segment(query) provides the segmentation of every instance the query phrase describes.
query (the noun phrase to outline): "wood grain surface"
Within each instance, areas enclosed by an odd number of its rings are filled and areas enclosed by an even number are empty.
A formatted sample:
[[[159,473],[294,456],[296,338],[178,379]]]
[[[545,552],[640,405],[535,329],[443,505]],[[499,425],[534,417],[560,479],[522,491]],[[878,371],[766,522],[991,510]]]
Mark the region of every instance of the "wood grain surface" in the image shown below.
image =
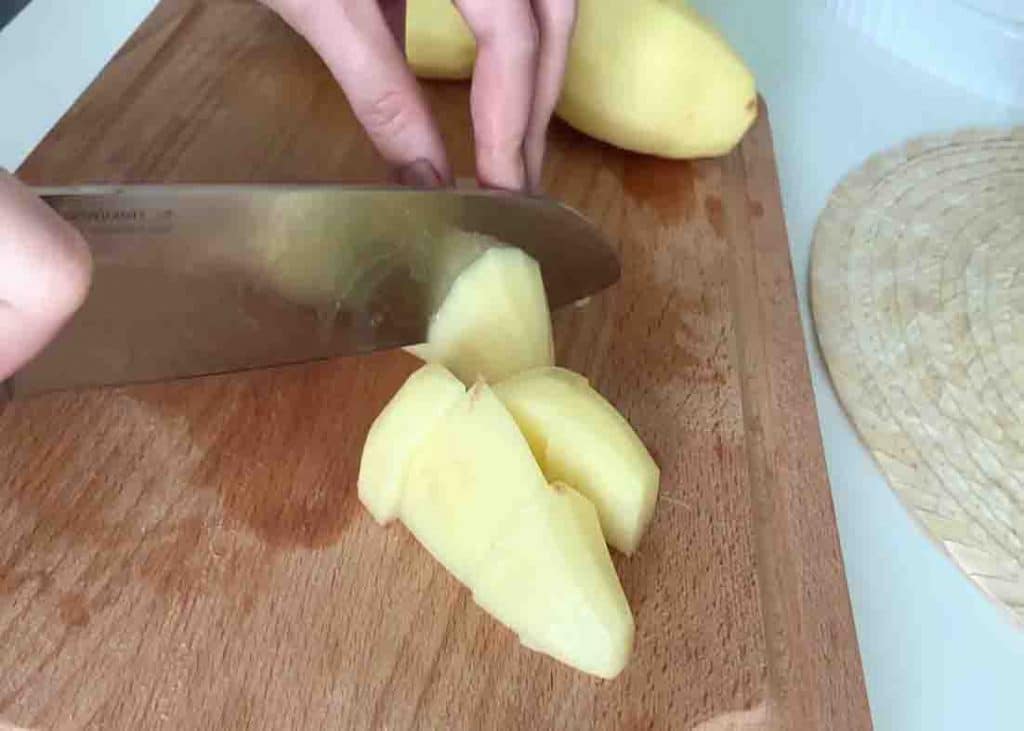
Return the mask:
[[[613,682],[597,681],[520,647],[399,525],[382,530],[359,506],[354,485],[359,454],[369,422],[416,364],[401,352],[168,384],[58,394],[10,404],[0,414],[0,719],[23,727],[112,729],[467,728],[860,729],[870,724],[799,320],[766,112],[735,154],[718,161],[668,162],[620,152],[555,124],[545,179],[547,191],[588,213],[622,245],[623,281],[588,304],[555,317],[559,362],[582,372],[629,417],[663,469],[656,519],[634,558],[614,557],[637,621],[636,647],[629,667]],[[252,3],[165,0],[24,165],[19,174],[29,183],[378,181],[387,176],[326,70],[306,45],[273,16]],[[466,89],[453,83],[428,89],[459,175],[473,171]]]

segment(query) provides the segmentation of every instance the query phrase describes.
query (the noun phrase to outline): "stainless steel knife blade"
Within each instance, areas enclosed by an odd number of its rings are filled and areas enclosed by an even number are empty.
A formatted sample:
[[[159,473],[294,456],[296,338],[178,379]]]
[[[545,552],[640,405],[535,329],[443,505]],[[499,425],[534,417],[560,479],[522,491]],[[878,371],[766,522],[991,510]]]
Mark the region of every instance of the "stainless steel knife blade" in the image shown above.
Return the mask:
[[[15,396],[66,388],[166,380],[356,354],[421,342],[444,288],[470,257],[457,232],[477,232],[525,250],[540,263],[551,307],[559,307],[599,291],[618,280],[620,266],[613,248],[597,227],[576,211],[549,199],[481,190],[422,190],[321,185],[265,186],[95,186],[36,189],[48,204],[80,229],[92,248],[95,265],[93,286],[85,303],[58,337],[9,384]]]

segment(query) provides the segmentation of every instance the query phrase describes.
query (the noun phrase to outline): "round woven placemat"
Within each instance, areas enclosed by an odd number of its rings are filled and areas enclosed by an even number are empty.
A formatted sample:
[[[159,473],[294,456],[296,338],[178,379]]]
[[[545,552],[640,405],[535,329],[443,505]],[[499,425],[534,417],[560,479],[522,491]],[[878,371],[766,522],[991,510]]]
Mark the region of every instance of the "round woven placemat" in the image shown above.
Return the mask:
[[[977,130],[920,139],[871,159],[838,186],[818,222],[812,251],[812,307],[819,341],[838,396],[896,492],[927,531],[973,581],[1024,624],[1024,127],[1007,130]]]

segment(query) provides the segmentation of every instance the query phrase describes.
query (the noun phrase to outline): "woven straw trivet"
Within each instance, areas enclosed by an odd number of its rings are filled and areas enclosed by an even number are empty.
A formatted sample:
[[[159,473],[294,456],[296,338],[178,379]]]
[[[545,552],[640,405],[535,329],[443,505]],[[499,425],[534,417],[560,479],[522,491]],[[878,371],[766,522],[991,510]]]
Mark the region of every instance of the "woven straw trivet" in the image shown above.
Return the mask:
[[[1010,130],[974,130],[920,139],[871,159],[837,186],[817,225],[812,255],[812,305],[818,337],[833,382],[843,405],[892,486],[925,529],[981,589],[1008,609],[1019,623],[1024,623],[1024,127]]]

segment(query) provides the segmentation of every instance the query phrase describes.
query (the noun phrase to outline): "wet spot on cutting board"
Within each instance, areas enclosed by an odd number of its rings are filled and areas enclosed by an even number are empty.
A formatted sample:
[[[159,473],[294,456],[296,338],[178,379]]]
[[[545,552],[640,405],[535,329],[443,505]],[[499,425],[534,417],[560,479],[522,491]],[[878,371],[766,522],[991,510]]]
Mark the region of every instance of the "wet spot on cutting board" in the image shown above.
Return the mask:
[[[0,568],[0,595],[5,595],[12,594],[18,586],[20,582],[17,574],[10,570]]]
[[[356,488],[360,454],[371,421],[417,364],[410,356],[394,352],[322,363],[233,374],[148,391],[147,404],[185,419],[202,456],[189,480],[194,487],[217,491],[226,527],[239,526],[273,549],[318,549],[336,543],[360,509]]]
[[[202,516],[194,515],[185,518],[165,529],[147,536],[145,553],[139,564],[139,574],[161,593],[188,594],[203,587],[204,569],[208,559],[208,535]]]
[[[765,212],[764,207],[762,203],[758,201],[750,201],[749,206],[750,216],[753,218],[759,218],[763,217]]]
[[[0,595],[9,596],[24,592],[31,596],[37,595],[49,590],[53,582],[49,574],[44,571],[18,571],[12,568],[6,568],[0,567]]]
[[[627,156],[621,177],[624,192],[637,204],[652,211],[661,225],[672,225],[693,216],[696,206],[695,185],[697,174],[694,164],[688,161],[676,161],[635,154]]]
[[[88,609],[87,603],[83,595],[77,592],[69,592],[62,595],[58,602],[58,613],[61,620],[66,626],[77,628],[86,626],[90,619],[90,613]]]
[[[708,221],[717,237],[721,239],[725,237],[725,222],[724,207],[721,198],[716,195],[709,195],[704,199],[705,213]]]
[[[723,462],[725,458],[725,450],[724,445],[720,436],[718,436],[714,445],[714,451],[715,455],[719,462]]]

